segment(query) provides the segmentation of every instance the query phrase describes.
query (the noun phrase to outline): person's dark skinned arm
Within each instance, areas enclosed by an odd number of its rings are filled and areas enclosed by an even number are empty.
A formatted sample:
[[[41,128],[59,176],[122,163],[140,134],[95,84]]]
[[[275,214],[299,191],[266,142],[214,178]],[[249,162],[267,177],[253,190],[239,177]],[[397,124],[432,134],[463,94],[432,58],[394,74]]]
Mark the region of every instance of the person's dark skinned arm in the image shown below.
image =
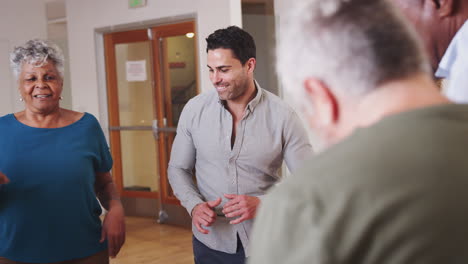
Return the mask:
[[[101,238],[100,242],[102,243],[107,239],[108,243],[109,257],[116,257],[125,241],[125,232],[124,211],[121,203],[120,198],[110,172],[97,172],[96,175],[95,192],[102,206],[108,211],[104,219],[103,224]]]

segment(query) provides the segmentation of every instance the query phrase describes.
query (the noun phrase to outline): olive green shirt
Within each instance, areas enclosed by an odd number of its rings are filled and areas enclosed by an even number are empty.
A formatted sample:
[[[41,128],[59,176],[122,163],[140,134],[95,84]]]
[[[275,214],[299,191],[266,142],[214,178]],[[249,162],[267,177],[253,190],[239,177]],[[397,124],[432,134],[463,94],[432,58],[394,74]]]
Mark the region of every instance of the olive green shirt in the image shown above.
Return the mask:
[[[353,135],[322,153],[310,159],[296,175],[286,180],[265,197],[253,229],[250,264],[291,264],[302,263],[325,264],[444,264],[468,264],[468,105],[447,104],[400,113],[385,118],[371,127],[358,129]]]

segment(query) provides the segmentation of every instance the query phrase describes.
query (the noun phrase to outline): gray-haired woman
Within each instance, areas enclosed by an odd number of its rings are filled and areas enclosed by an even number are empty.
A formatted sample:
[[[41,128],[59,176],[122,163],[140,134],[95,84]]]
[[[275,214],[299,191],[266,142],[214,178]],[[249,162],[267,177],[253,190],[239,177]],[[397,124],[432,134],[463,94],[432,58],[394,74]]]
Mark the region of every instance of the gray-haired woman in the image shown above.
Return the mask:
[[[0,263],[61,263],[65,264],[92,263],[100,264],[109,262],[109,256],[115,257],[125,241],[124,213],[110,173],[112,160],[107,143],[98,122],[91,114],[77,112],[61,108],[59,104],[63,85],[63,54],[57,46],[49,42],[41,40],[30,40],[23,45],[15,48],[10,57],[12,69],[16,77],[20,95],[25,107],[24,111],[0,117]],[[101,208],[95,196],[108,211],[102,224],[100,220]]]

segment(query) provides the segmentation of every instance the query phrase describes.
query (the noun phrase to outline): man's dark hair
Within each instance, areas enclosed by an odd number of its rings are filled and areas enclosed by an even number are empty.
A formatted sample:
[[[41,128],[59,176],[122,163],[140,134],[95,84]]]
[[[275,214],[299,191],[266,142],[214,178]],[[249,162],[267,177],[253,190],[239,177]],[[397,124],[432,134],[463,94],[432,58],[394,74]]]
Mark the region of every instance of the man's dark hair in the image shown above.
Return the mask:
[[[251,58],[256,58],[256,48],[255,43],[252,36],[247,32],[240,28],[236,26],[231,26],[224,29],[219,29],[217,30],[206,38],[207,43],[207,47],[206,51],[212,50],[220,48],[227,49],[231,49],[234,57],[238,59],[243,66]]]

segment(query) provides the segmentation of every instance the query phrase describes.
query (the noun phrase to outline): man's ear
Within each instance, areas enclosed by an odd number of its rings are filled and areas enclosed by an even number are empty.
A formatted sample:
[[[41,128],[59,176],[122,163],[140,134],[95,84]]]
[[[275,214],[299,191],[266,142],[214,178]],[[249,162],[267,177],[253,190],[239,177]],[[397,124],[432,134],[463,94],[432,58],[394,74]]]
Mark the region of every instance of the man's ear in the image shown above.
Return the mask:
[[[337,123],[340,115],[339,110],[338,100],[334,94],[326,84],[321,81],[316,79],[311,78],[304,81],[304,87],[307,98],[307,100],[312,106],[315,123],[316,126],[323,127],[328,127]]]
[[[440,18],[448,17],[452,15],[454,15],[453,14],[455,10],[455,4],[454,0],[430,0],[430,1],[434,6],[435,9],[437,13]]]
[[[247,69],[249,73],[253,73],[255,69],[256,65],[256,59],[254,58],[250,58],[245,64],[247,67]]]

